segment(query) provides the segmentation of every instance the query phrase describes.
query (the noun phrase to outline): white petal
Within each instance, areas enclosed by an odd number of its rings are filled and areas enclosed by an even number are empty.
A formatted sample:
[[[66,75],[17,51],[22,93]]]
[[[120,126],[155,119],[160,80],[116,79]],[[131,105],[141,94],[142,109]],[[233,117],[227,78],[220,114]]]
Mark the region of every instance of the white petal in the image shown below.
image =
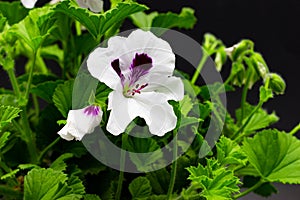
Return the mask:
[[[169,77],[163,76],[160,74],[156,74],[158,73],[153,74],[151,73],[146,77],[141,80],[141,82],[143,81],[148,83],[148,86],[143,89],[142,94],[147,92],[154,91],[161,94],[166,96],[167,100],[173,100],[178,101],[182,99],[183,99],[184,93],[184,86],[182,80],[178,77],[173,77],[175,76]]]
[[[152,33],[149,31],[143,31],[139,29],[134,31],[128,36],[128,37],[126,41],[126,45],[131,52],[131,58],[133,58],[136,52],[137,53],[145,53],[152,58],[153,66],[153,67],[150,72],[155,72],[170,75],[172,75],[175,67],[175,56],[170,45],[165,41],[157,37]]]
[[[101,0],[88,0],[87,3],[88,6],[91,11],[97,13],[101,12],[103,9],[103,1]]]
[[[38,0],[21,0],[21,4],[22,3],[24,7],[29,9],[33,8],[35,4],[37,1]]]
[[[85,114],[84,111],[86,108],[82,108],[84,109],[74,110],[70,110],[68,114],[67,123],[58,133],[62,138],[67,140],[71,140],[75,138],[77,140],[81,140],[86,134],[91,133],[94,131],[95,127],[99,125],[101,121],[103,112],[100,110],[98,115],[97,116],[89,115]]]
[[[112,69],[111,62],[115,59],[111,58],[112,56],[112,52],[107,48],[101,48],[99,47],[94,50],[89,56],[87,60],[87,65],[88,69],[92,76],[96,78],[100,81],[104,83],[109,87],[113,89],[116,89],[118,84],[121,84],[121,80],[120,78],[113,68]]]
[[[88,6],[87,1],[90,1],[88,0],[76,0],[77,4],[82,8],[88,8]]]
[[[149,115],[150,120],[148,122],[146,119],[146,122],[149,127],[150,132],[154,135],[161,136],[165,135],[166,133],[175,129],[177,121],[177,118],[173,110],[173,107],[167,103],[163,104],[157,105],[152,106],[150,110]]]
[[[125,98],[121,92],[116,91],[112,91],[109,95],[109,102],[108,109],[111,109],[110,115],[108,121],[106,129],[112,134],[114,135],[118,135],[124,132],[126,128],[129,124],[135,117],[135,116],[130,115],[130,110],[129,106],[132,102],[131,103],[132,99],[130,98]]]

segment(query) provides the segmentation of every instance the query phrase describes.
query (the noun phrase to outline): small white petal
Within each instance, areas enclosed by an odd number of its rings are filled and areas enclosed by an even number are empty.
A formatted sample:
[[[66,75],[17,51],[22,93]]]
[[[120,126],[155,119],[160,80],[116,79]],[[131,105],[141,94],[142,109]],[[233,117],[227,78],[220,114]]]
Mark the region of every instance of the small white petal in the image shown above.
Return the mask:
[[[77,140],[81,140],[86,134],[91,133],[94,131],[95,127],[99,126],[99,125],[101,121],[103,112],[100,109],[98,115],[93,115],[87,114],[84,112],[86,108],[82,109],[74,110],[70,110],[68,114],[67,123],[58,133],[62,138],[67,140],[71,140],[75,138]]]
[[[38,1],[36,0],[21,0],[21,2],[25,8],[26,8],[30,9],[34,7],[36,2]]]

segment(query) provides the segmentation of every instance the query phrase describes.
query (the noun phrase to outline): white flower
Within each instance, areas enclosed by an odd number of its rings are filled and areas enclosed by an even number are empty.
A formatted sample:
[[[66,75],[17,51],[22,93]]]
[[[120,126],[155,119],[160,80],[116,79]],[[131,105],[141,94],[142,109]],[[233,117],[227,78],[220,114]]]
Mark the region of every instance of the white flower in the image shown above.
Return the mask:
[[[36,2],[38,1],[36,0],[21,0],[21,2],[25,8],[26,8],[30,9],[34,7]]]
[[[67,123],[58,133],[62,138],[69,141],[74,139],[79,140],[83,138],[85,134],[91,133],[93,132],[95,127],[99,125],[101,121],[103,112],[102,111],[100,107],[96,106],[89,106],[82,109],[75,110],[71,110],[69,111],[67,119]]]
[[[76,0],[79,6],[83,8],[87,8],[93,12],[98,13],[102,11],[103,9],[103,1],[101,0]]]
[[[93,12],[98,13],[102,11],[103,9],[103,1],[101,0],[76,0],[76,1],[80,7],[85,8],[87,8]],[[21,0],[21,2],[23,5],[25,7],[29,9],[33,8],[38,0]],[[51,5],[63,0],[53,0],[49,2]]]
[[[172,76],[175,66],[175,56],[169,44],[148,31],[136,30],[131,33],[128,38],[117,36],[108,39],[108,48],[97,48],[90,54],[87,63],[88,69],[92,75],[100,81],[104,83],[113,90],[109,95],[108,110],[111,110],[107,126],[107,130],[114,135],[118,135],[124,132],[127,126],[132,120],[138,116],[144,119],[149,127],[150,132],[154,135],[161,136],[175,128],[177,122],[177,118],[171,105],[169,105],[168,100],[180,101],[183,97],[184,91],[183,84],[180,78]]]

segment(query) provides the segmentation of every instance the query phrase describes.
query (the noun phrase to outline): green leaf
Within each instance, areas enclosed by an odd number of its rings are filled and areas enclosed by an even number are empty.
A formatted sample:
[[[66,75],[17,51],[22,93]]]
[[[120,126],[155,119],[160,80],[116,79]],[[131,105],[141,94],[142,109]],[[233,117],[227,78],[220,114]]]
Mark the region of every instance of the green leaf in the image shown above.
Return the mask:
[[[28,9],[27,9],[19,3],[21,2],[15,1],[10,3],[8,2],[0,1],[0,12],[8,21],[9,25],[12,25],[19,22],[21,20],[28,14]]]
[[[243,132],[247,134],[250,134],[256,131],[257,130],[265,128],[278,121],[279,119],[274,112],[270,114],[268,114],[265,110],[261,109],[254,113],[254,114],[247,125],[244,128]],[[241,109],[237,109],[236,111],[236,115],[238,123],[243,124],[244,124],[248,117],[255,108],[256,107],[249,104],[245,104],[244,111],[244,117],[245,118],[241,119]]]
[[[192,182],[196,189],[202,189],[200,195],[210,200],[227,200],[232,199],[231,194],[239,191],[238,185],[240,182],[238,177],[234,176],[233,171],[229,170],[224,167],[220,166],[220,164],[215,160],[211,159],[207,159],[207,166],[203,167],[200,163],[197,167],[192,166],[192,167],[187,168],[190,174],[189,178]]]
[[[147,31],[151,28],[152,22],[155,17],[159,15],[159,13],[157,12],[151,12],[150,14],[146,14],[143,12],[139,12],[131,15],[130,17],[133,22],[133,24],[137,26],[137,27]]]
[[[123,20],[130,15],[137,12],[143,11],[147,9],[147,7],[134,2],[125,2],[119,3],[111,9],[101,14],[96,14],[91,12],[86,9],[78,7],[74,2],[70,1],[64,1],[57,5],[55,9],[57,12],[61,12],[78,21],[87,28],[88,31],[92,34],[95,39],[99,38],[105,34],[113,25]]]
[[[150,181],[153,193],[158,194],[166,194],[168,189],[168,185],[170,181],[170,175],[166,168],[163,168],[161,169],[147,173],[146,176],[149,181]]]
[[[271,98],[273,98],[273,93],[271,89],[268,89],[263,86],[261,86],[260,89],[260,102],[266,102]]]
[[[55,61],[61,65],[62,65],[63,61],[64,54],[62,48],[61,50],[57,44],[53,45],[44,47],[41,48],[40,53],[42,57],[47,59],[51,59]]]
[[[49,103],[52,103],[52,97],[57,86],[63,82],[62,80],[57,80],[59,81],[49,81],[41,83],[37,85],[31,89],[31,93],[35,94],[43,99]]]
[[[0,151],[1,149],[2,148],[3,148],[8,140],[9,136],[10,136],[10,132],[5,132],[1,135],[0,140]]]
[[[53,95],[53,99],[52,99],[54,104],[65,118],[67,117],[68,112],[72,107],[72,97],[73,87],[74,81],[72,80],[68,80],[70,81],[67,81],[63,84],[58,85],[55,90]]]
[[[185,117],[186,117],[193,107],[193,104],[191,98],[187,95],[185,95],[183,99],[179,102],[181,114]]]
[[[270,182],[278,182],[294,184],[300,184],[300,142],[297,138],[293,136],[277,130],[265,130],[258,133],[252,138],[246,138],[243,144],[243,149],[247,155],[250,163],[253,165],[263,179]]]
[[[263,183],[260,187],[253,191],[257,194],[264,197],[268,197],[272,195],[273,194],[278,192],[277,190],[272,183]],[[243,179],[243,184],[242,186],[246,188],[249,188],[253,186],[258,182],[260,178],[258,177],[249,176],[245,176]]]
[[[162,159],[163,155],[163,153],[160,148],[160,147],[157,143],[153,138],[139,138],[130,136],[129,135],[124,146],[128,151],[134,152],[129,154],[130,158],[132,161],[136,166],[139,171],[148,171],[152,169],[155,165],[159,164],[160,159]]]
[[[194,15],[194,10],[190,8],[185,7],[181,10],[180,14],[176,14],[171,12],[160,14],[153,19],[151,27],[157,27],[164,28],[168,29],[176,27],[178,28],[191,29],[193,28],[197,20],[195,16]],[[154,28],[154,32],[158,32],[155,30]],[[160,32],[162,31],[157,31]]]
[[[17,24],[13,25],[10,30],[10,32],[14,34],[25,42],[25,44],[29,45],[33,51],[37,51],[37,50],[41,45],[43,41],[50,33],[54,28],[54,22],[55,22],[52,17],[53,13],[50,9],[50,7],[44,6],[44,7],[31,10],[27,16],[21,21]]]
[[[16,170],[12,170],[11,172],[4,174],[6,175],[1,176],[1,178],[0,179],[3,180],[10,178],[15,178],[15,175],[21,170],[19,169],[14,169]]]
[[[63,154],[56,159],[51,165],[50,168],[51,168],[58,171],[65,171],[67,167],[67,165],[64,161],[68,159],[73,157],[73,154],[71,153],[66,153],[64,154]]]
[[[54,169],[46,169],[40,168],[42,169],[34,169],[29,172],[25,177],[24,184],[24,200],[30,200],[35,199],[46,200],[45,195],[47,194],[48,197],[54,196],[58,191],[62,189],[62,185],[61,184],[65,183],[67,180],[67,176],[61,172],[53,170]]]
[[[222,136],[216,145],[217,149],[217,159],[220,164],[224,166],[229,165],[240,165],[245,166],[247,162],[247,158],[246,154],[242,151],[241,147],[235,142],[226,137]]]
[[[85,188],[82,182],[79,178],[80,177],[78,177],[74,175],[73,175],[69,178],[68,183],[69,186],[72,190],[72,194],[81,194],[81,195],[85,194]]]
[[[21,111],[19,108],[11,106],[0,105],[0,130],[7,125],[15,118],[19,116],[19,114]]]
[[[129,190],[132,196],[132,200],[133,199],[145,198],[151,195],[152,191],[151,184],[150,186],[150,181],[145,177],[139,177],[135,179],[129,184]]]

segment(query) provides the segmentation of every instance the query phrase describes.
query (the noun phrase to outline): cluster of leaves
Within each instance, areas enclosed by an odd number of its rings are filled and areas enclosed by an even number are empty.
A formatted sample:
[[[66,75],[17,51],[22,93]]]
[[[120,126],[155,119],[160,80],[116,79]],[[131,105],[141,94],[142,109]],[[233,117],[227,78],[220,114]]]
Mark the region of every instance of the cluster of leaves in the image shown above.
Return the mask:
[[[237,198],[251,191],[267,196],[276,191],[271,183],[276,182],[300,184],[300,151],[300,142],[293,136],[298,130],[299,126],[289,133],[267,127],[279,120],[274,112],[269,114],[262,108],[263,104],[275,95],[284,93],[285,84],[282,78],[277,74],[269,72],[267,65],[260,54],[254,51],[254,44],[247,39],[230,48],[226,48],[222,42],[209,33],[204,36],[203,47],[205,54],[202,59],[213,56],[216,64],[217,70],[221,71],[227,59],[231,61],[231,72],[224,84],[226,91],[231,92],[237,87],[244,87],[241,104],[234,117],[230,116],[219,100],[221,83],[199,87],[194,85],[193,81],[184,80],[186,92],[183,100],[178,103],[170,101],[179,120],[175,131],[162,137],[138,138],[124,134],[122,138],[106,135],[118,146],[122,142],[122,147],[128,151],[142,153],[153,152],[149,158],[141,154],[133,154],[128,157],[140,172],[147,172],[139,176],[132,174],[125,174],[124,188],[120,191],[120,182],[116,171],[102,165],[89,154],[81,142],[72,142],[60,141],[56,133],[61,127],[57,124],[63,124],[69,110],[88,106],[90,94],[94,94],[95,101],[103,108],[107,106],[107,96],[111,90],[100,82],[97,87],[93,87],[98,82],[87,73],[83,73],[74,80],[82,62],[89,52],[101,42],[118,33],[125,19],[129,18],[139,28],[152,31],[159,35],[163,34],[164,29],[155,29],[151,27],[192,29],[196,22],[192,8],[183,8],[179,14],[153,12],[146,14],[148,7],[133,1],[112,0],[110,9],[97,15],[78,6],[74,1],[66,0],[53,5],[48,5],[30,10],[23,8],[18,0],[12,3],[0,1],[0,64],[9,76],[13,90],[0,88],[0,197],[7,199],[84,199],[88,200],[111,199],[118,199],[121,191],[123,199],[228,199]],[[213,148],[204,140],[211,120],[223,125],[220,114],[225,116],[225,122],[221,137]],[[247,90],[263,80],[257,105],[247,103]],[[159,169],[160,164],[165,162],[163,147],[169,152],[184,152],[181,156],[175,155],[176,162],[171,166]],[[80,98],[72,98],[73,87],[78,88]],[[128,128],[134,128],[134,124],[144,125],[143,120],[137,119]],[[250,188],[244,192],[239,194],[241,185]],[[25,71],[24,75],[16,76],[15,70]],[[103,117],[105,122],[109,113],[104,113]],[[175,138],[175,144],[168,143]],[[20,58],[24,62],[17,62]],[[200,156],[208,154],[206,158]]]

